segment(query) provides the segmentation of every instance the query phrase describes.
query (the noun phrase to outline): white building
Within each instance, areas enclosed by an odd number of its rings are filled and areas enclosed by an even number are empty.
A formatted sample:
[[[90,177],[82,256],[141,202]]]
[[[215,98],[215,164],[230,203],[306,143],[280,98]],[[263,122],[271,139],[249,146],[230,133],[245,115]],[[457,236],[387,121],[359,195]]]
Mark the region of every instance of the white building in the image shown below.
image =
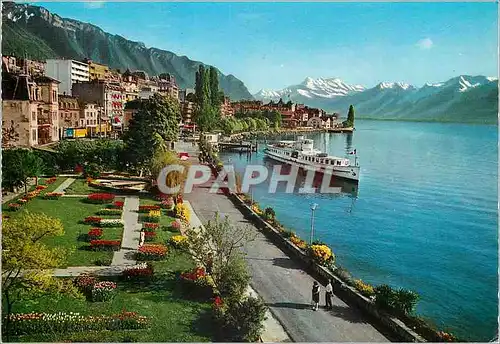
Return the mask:
[[[159,88],[155,85],[144,85],[146,86],[142,86],[139,92],[139,98],[144,99],[148,99],[154,95],[155,94],[159,92]]]
[[[79,82],[90,81],[89,67],[87,63],[81,62],[75,60],[57,59],[50,59],[46,61],[45,71],[46,75],[59,81],[60,81],[58,89],[59,94],[72,95],[72,84]]]

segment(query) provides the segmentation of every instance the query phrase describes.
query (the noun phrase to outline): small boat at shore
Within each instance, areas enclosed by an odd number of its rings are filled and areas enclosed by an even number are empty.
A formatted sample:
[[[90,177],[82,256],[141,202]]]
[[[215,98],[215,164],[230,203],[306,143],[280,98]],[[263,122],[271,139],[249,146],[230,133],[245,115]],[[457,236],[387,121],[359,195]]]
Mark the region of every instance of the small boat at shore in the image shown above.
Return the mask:
[[[359,181],[360,168],[356,156],[356,150],[354,150],[355,160],[354,165],[350,159],[333,156],[328,155],[328,154],[314,148],[313,140],[304,138],[303,136],[299,136],[296,141],[283,140],[273,144],[268,144],[264,151],[266,156],[275,160],[292,165],[295,165],[307,171],[309,170],[321,173],[327,173],[337,177],[357,182]]]

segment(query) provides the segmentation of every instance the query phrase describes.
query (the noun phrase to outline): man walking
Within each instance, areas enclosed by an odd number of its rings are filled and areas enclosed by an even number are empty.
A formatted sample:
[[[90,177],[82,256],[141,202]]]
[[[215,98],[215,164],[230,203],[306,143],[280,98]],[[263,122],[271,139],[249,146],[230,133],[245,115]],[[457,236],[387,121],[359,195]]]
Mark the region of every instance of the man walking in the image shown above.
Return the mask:
[[[317,281],[314,281],[312,291],[313,310],[316,311],[318,310],[319,305],[320,291],[320,287]]]
[[[333,291],[332,280],[329,280],[327,285],[325,289],[326,292],[325,295],[326,309],[332,310],[332,301]]]

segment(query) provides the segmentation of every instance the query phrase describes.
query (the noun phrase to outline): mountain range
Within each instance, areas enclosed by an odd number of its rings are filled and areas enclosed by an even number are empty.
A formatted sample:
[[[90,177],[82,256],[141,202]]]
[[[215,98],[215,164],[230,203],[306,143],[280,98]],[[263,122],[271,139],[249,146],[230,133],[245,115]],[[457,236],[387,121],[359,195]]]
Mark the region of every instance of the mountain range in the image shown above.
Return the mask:
[[[169,73],[175,76],[178,84],[181,88],[193,88],[195,81],[195,73],[202,62],[192,60],[185,56],[179,56],[171,52],[155,48],[147,48],[144,43],[131,41],[123,37],[105,32],[97,26],[71,19],[62,18],[42,7],[19,3],[7,2],[2,2],[2,54],[41,60],[52,58],[59,58],[78,59],[89,58],[95,62],[107,65],[111,68],[124,71],[128,68],[132,70],[142,70],[151,75],[157,75],[163,73]],[[231,75],[225,75],[218,71],[220,87],[232,100],[252,99],[252,96],[242,81]]]
[[[498,111],[498,79],[492,77],[461,75],[440,83],[428,83],[419,88],[405,83],[383,82],[372,88],[366,88],[361,85],[350,85],[337,78],[325,78],[313,79],[308,77],[301,83],[277,91],[261,90],[253,96],[257,99],[267,101],[281,98],[285,101],[290,100],[312,106],[339,113],[345,117],[350,104],[354,105],[356,113],[356,118],[365,118],[391,120],[433,121],[492,124],[497,123]]]

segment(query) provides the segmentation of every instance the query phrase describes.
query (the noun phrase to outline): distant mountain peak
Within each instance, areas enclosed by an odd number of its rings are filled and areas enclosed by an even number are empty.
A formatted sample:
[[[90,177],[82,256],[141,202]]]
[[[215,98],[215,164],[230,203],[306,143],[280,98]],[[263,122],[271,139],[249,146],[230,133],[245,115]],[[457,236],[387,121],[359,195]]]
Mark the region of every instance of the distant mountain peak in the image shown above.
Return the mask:
[[[407,90],[414,89],[414,86],[411,85],[406,83],[400,82],[380,82],[376,87],[380,89],[400,89]]]

